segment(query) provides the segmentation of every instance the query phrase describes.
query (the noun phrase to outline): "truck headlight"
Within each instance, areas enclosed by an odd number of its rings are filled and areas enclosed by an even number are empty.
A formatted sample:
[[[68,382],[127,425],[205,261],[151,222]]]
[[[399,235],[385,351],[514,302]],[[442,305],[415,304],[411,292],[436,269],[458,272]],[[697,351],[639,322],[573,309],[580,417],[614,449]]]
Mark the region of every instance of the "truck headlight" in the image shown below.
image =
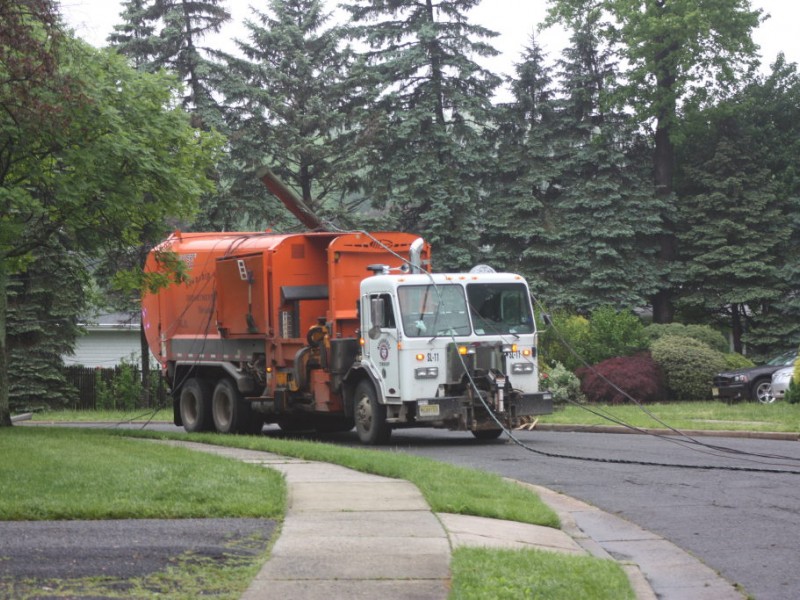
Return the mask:
[[[438,377],[438,367],[422,367],[420,368],[416,368],[414,373],[416,379],[430,379]]]
[[[511,369],[511,374],[532,374],[534,371],[534,363],[513,363]]]

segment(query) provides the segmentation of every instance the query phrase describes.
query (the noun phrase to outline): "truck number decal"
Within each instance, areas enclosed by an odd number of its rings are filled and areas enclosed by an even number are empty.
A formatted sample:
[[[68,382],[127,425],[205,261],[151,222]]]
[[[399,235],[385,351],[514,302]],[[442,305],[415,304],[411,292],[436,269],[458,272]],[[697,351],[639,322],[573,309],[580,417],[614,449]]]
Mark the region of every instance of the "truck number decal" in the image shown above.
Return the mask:
[[[428,353],[427,354],[427,361],[430,362],[439,362],[439,353],[437,352],[430,352]]]

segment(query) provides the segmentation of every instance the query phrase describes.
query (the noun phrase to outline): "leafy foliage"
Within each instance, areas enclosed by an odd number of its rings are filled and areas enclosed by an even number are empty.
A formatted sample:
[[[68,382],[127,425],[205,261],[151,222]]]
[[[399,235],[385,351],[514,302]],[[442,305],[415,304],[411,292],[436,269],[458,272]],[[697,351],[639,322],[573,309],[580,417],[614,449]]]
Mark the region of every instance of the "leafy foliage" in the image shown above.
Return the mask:
[[[649,353],[645,352],[631,356],[610,358],[588,368],[584,367],[576,371],[581,380],[581,389],[591,403],[621,404],[629,402],[631,396],[636,402],[650,403],[662,401],[666,396],[660,369]]]
[[[667,335],[692,338],[702,342],[706,344],[713,349],[723,353],[727,353],[729,349],[728,342],[721,333],[706,325],[699,325],[693,324],[687,325],[680,323],[672,323],[668,324],[651,324],[645,327],[644,333],[651,342]]]
[[[741,354],[735,353],[726,353],[723,355],[727,370],[734,370],[756,366],[754,362]]]
[[[581,390],[581,382],[575,374],[567,369],[560,363],[556,362],[552,368],[545,368],[542,373],[541,389],[551,392],[554,404],[563,404],[569,402],[575,402],[579,403],[586,400]]]
[[[691,338],[667,335],[651,343],[651,352],[653,359],[661,369],[664,375],[666,388],[671,399],[680,400],[694,400],[707,399],[710,395],[713,376],[725,368],[725,361],[722,354],[710,348],[702,342]]]
[[[558,311],[552,318],[553,326],[545,330],[542,336],[543,352],[546,360],[559,362],[572,371],[586,364],[595,364],[611,357],[630,355],[647,347],[643,324],[636,315],[629,311],[618,311],[608,305],[595,310],[589,319]]]
[[[580,361],[581,350],[589,336],[589,321],[586,317],[578,315],[572,315],[564,311],[555,311],[550,317],[552,324],[540,333],[540,344],[543,359],[549,364],[562,364],[571,372],[584,364]]]

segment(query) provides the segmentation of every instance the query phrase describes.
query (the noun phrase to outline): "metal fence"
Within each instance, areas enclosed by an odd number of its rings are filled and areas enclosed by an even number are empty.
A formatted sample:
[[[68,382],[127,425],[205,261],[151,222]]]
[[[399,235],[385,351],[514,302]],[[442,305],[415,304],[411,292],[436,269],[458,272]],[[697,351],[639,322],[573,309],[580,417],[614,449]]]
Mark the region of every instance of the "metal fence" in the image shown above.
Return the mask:
[[[151,371],[150,376],[153,382],[149,399],[144,399],[140,370],[131,368],[119,366],[112,368],[96,368],[77,366],[65,366],[63,370],[66,381],[78,390],[78,399],[69,408],[79,410],[92,410],[106,408],[119,409],[123,408],[144,409],[166,406],[167,396],[166,384],[158,370]],[[124,379],[128,385],[124,395],[131,396],[123,402],[119,383]],[[128,379],[132,379],[134,386],[130,385]]]

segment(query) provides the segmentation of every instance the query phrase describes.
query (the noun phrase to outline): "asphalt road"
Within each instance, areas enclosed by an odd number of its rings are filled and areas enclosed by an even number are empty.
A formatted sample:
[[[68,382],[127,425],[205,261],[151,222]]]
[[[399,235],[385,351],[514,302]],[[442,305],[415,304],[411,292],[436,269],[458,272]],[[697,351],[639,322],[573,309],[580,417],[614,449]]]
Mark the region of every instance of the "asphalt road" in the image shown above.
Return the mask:
[[[660,535],[696,556],[731,582],[739,584],[757,600],[786,600],[800,597],[800,442],[702,437],[698,441],[728,448],[736,453],[642,435],[540,432],[522,433],[517,437],[535,451],[560,455],[683,465],[792,471],[796,474],[716,469],[665,467],[547,457],[503,440],[478,444],[469,434],[414,429],[393,432],[392,449],[459,465],[473,467],[554,489],[622,517]],[[778,454],[793,460],[778,460]]]

